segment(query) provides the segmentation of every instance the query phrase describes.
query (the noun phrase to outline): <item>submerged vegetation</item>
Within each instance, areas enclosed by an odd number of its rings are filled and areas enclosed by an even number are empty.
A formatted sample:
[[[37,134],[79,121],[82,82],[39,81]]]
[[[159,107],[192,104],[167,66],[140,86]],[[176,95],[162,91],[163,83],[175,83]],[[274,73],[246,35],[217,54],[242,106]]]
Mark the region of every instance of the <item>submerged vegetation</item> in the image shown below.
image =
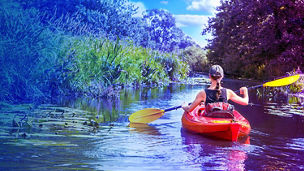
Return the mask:
[[[260,90],[259,88],[256,95],[260,98],[261,98],[266,101],[273,101],[286,103],[287,102],[290,104],[299,104],[303,109],[304,105],[303,101],[304,95],[304,76],[301,71],[297,70],[296,72],[295,70],[291,72],[286,73],[290,76],[298,74],[300,74],[300,76],[298,80],[291,84],[286,86],[270,87],[264,87]]]

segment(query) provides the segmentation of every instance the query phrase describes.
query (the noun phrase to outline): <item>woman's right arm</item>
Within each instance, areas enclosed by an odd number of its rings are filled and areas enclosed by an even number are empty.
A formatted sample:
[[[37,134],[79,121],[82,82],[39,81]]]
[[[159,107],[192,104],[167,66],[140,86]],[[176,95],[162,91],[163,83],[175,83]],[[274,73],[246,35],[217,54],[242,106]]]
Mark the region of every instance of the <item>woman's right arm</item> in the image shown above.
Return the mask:
[[[229,89],[227,89],[228,100],[232,100],[232,101],[241,105],[248,105],[249,101],[248,90],[246,87],[241,87],[240,90],[240,94],[244,95],[243,96],[243,97],[238,96],[236,93]]]
[[[197,107],[203,100],[205,103],[206,95],[206,94],[204,90],[203,90],[199,92],[196,97],[194,101],[193,101],[191,105],[185,104],[187,103],[182,104],[182,108],[187,112],[190,112],[194,110],[196,106]]]

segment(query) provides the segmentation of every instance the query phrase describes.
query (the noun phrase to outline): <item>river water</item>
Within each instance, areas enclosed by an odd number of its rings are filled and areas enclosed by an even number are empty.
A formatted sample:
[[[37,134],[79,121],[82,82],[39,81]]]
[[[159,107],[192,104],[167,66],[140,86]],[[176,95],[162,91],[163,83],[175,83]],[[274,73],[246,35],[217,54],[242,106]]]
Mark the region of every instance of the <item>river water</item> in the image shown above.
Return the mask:
[[[172,84],[168,87],[149,89],[128,89],[121,92],[119,99],[98,100],[86,99],[62,100],[49,104],[36,105],[30,104],[12,106],[4,103],[0,103],[0,170],[146,170],[276,170],[304,170],[304,112],[302,100],[291,97],[274,96],[267,96],[261,90],[250,90],[250,102],[255,105],[249,106],[240,106],[235,104],[236,109],[250,122],[252,129],[250,136],[237,142],[232,142],[208,138],[200,135],[189,133],[181,128],[181,118],[183,111],[180,109],[168,112],[161,118],[147,125],[129,125],[128,116],[132,113],[145,108],[157,108],[164,109],[179,105],[183,102],[191,102],[198,91],[206,87],[206,84],[188,85]],[[223,86],[236,90],[242,86],[251,86],[256,84],[251,82],[226,80]],[[296,100],[297,103],[289,103]]]

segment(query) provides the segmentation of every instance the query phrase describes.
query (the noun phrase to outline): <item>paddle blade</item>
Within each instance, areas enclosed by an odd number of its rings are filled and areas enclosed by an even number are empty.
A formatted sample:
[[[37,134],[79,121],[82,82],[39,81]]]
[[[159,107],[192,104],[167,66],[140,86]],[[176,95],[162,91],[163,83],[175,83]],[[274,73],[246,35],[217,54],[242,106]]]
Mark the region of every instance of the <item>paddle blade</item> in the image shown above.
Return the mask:
[[[164,115],[164,110],[152,108],[148,108],[146,109],[140,110],[130,115],[129,120],[132,123],[149,123],[159,118]]]
[[[298,75],[295,75],[287,77],[272,81],[268,82],[264,84],[263,83],[263,87],[272,87],[285,86],[293,83],[297,81],[300,77],[299,73]]]

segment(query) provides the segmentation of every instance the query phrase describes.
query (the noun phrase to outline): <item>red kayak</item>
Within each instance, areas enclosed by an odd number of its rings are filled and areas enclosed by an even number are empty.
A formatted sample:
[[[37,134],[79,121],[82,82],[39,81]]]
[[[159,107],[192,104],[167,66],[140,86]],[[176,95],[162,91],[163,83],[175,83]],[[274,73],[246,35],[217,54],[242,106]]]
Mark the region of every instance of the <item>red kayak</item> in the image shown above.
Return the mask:
[[[250,132],[251,128],[249,123],[238,111],[234,110],[233,109],[232,115],[234,117],[227,118],[223,118],[208,116],[209,117],[204,116],[204,112],[205,108],[203,105],[198,105],[192,112],[188,113],[189,112],[184,112],[182,119],[182,127],[187,130],[191,132],[197,133],[221,139],[232,141],[236,141],[241,137],[247,136]]]

